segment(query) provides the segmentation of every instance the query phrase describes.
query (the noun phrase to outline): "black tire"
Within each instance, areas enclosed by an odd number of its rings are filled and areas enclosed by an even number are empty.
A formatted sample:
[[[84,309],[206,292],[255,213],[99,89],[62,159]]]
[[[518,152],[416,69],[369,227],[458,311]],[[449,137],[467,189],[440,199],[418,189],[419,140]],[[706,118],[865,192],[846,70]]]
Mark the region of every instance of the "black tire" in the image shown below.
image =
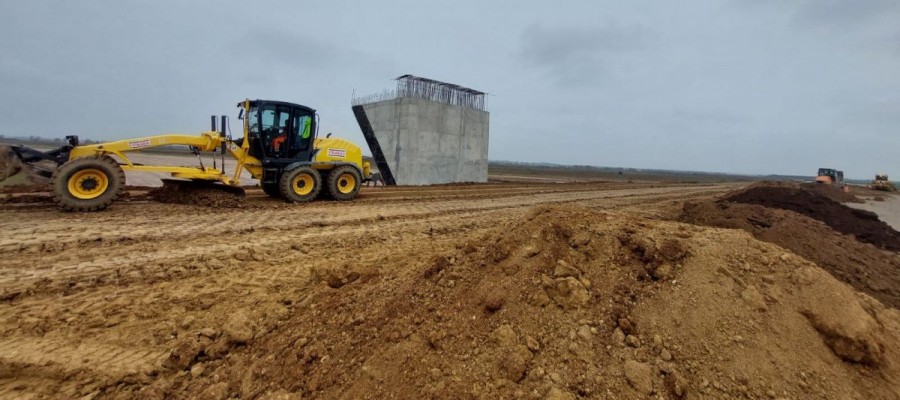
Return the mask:
[[[321,190],[319,194],[319,199],[326,200],[333,200],[329,190]],[[326,185],[330,180],[330,173],[329,169],[324,171],[320,171],[320,175],[322,176],[322,180]]]
[[[261,183],[261,186],[264,192],[269,196],[275,198],[282,198],[282,195],[280,191],[279,184],[277,183]]]
[[[107,156],[90,156],[71,160],[65,163],[54,172],[51,178],[50,183],[55,203],[62,209],[68,211],[96,211],[104,209],[123,194],[125,186],[125,176],[124,172],[115,159]]]
[[[321,176],[317,170],[307,166],[303,166],[284,172],[279,181],[279,187],[281,195],[288,201],[294,203],[302,203],[311,201],[316,198],[321,190],[322,184]]]
[[[329,174],[327,183],[327,187],[330,197],[339,201],[346,201],[351,200],[356,197],[360,189],[362,182],[361,176],[359,172],[355,167],[348,165],[343,165],[333,169]]]

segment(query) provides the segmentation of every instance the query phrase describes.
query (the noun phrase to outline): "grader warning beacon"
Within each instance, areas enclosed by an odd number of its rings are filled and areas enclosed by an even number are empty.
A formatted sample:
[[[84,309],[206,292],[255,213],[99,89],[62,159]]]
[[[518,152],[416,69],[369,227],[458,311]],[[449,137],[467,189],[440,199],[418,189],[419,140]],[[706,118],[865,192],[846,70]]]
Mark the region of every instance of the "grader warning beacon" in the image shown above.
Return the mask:
[[[243,122],[243,138],[232,139],[227,133],[227,116],[222,116],[217,130],[215,115],[211,119],[211,130],[197,135],[167,134],[79,146],[78,136],[66,136],[67,144],[58,149],[44,152],[22,146],[12,146],[12,150],[23,162],[34,165],[47,160],[57,163],[55,169],[42,171],[48,176],[55,203],[65,211],[94,211],[106,208],[124,192],[126,171],[166,172],[186,183],[217,183],[213,185],[243,196],[240,178],[243,169],[259,181],[266,194],[296,203],[309,202],[321,194],[337,200],[350,200],[356,197],[362,184],[372,178],[369,163],[363,161],[360,147],[345,139],[317,136],[318,115],[315,110],[305,106],[287,102],[249,99],[237,104],[240,109],[238,118]],[[136,164],[126,154],[151,148],[172,145],[188,145],[201,160],[198,167]],[[200,153],[217,151],[221,153],[221,169],[216,168],[214,152],[214,167],[204,166]],[[231,174],[225,172],[225,152],[237,161]],[[178,181],[164,180],[167,185]]]

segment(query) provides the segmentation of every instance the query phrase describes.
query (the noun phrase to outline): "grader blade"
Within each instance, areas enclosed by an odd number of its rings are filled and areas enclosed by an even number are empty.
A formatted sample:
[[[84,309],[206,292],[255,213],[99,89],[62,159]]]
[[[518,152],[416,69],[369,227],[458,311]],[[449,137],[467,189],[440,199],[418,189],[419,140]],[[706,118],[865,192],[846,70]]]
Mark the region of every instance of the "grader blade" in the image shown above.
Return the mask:
[[[238,208],[243,207],[245,194],[243,188],[205,181],[192,181],[165,179],[163,187],[154,190],[149,193],[150,197],[158,202],[222,208]]]
[[[219,191],[231,194],[238,197],[246,197],[245,191],[242,187],[227,185],[215,181],[195,180],[162,179],[163,185],[160,191],[188,194],[195,192]]]

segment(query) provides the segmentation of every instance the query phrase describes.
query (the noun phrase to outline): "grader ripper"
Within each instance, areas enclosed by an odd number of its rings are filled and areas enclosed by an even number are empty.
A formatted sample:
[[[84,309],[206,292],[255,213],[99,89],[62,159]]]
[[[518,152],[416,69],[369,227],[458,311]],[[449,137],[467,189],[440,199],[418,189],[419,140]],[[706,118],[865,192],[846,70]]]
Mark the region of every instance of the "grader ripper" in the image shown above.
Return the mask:
[[[56,162],[57,169],[44,172],[50,176],[50,184],[55,203],[65,211],[94,211],[106,208],[124,192],[126,171],[166,172],[187,182],[209,183],[243,196],[240,179],[242,171],[247,170],[254,179],[258,179],[265,193],[295,203],[308,202],[322,194],[337,200],[350,200],[356,197],[361,185],[372,177],[369,162],[363,162],[361,148],[348,140],[336,138],[317,138],[317,113],[309,107],[280,101],[246,100],[238,104],[240,110],[239,119],[243,121],[243,137],[233,140],[227,134],[227,117],[223,115],[217,131],[215,115],[211,119],[211,130],[198,135],[168,134],[80,146],[77,136],[67,136],[67,144],[56,150],[43,152],[21,146],[12,146],[13,151],[26,163],[35,164],[47,160]],[[187,145],[196,153],[201,164],[196,167],[136,164],[126,154],[151,148],[169,145]],[[200,153],[220,150],[222,169],[216,168],[214,152],[213,167],[204,167]],[[225,152],[237,161],[231,174],[225,171]]]

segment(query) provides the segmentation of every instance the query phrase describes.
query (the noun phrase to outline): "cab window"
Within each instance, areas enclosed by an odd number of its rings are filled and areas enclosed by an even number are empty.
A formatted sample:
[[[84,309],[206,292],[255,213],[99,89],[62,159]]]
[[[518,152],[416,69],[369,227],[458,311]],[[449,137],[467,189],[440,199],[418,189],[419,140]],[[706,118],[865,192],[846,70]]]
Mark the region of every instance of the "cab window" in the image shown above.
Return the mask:
[[[262,131],[268,131],[272,129],[275,124],[275,115],[276,109],[272,106],[266,106],[261,109],[260,116],[260,122],[262,126]]]
[[[294,119],[294,125],[295,129],[299,134],[296,139],[292,144],[292,150],[297,151],[303,151],[309,148],[311,141],[310,139],[311,135],[311,124],[312,118],[307,115],[296,115]]]

